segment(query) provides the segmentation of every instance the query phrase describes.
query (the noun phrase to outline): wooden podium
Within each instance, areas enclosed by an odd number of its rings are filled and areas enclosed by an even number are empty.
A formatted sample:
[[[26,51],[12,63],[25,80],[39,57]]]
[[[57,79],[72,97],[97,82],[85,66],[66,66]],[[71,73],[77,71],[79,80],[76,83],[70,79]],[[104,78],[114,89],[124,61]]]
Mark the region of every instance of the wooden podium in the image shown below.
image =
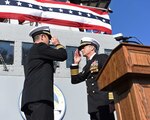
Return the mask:
[[[117,120],[150,120],[150,46],[137,45],[135,44],[121,43],[123,44],[118,45],[112,52],[106,63],[102,69],[99,74],[98,83],[98,85],[101,90],[108,91],[112,91],[114,95],[115,108],[116,110],[117,116]]]

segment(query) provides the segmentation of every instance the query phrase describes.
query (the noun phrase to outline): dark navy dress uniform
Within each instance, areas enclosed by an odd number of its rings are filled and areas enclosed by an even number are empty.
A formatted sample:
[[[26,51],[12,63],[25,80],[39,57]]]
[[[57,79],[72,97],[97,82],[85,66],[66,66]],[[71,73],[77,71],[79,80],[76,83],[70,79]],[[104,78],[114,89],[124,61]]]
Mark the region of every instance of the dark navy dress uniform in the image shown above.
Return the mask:
[[[98,73],[104,64],[108,56],[105,54],[95,54],[93,58],[89,61],[87,61],[87,64],[83,67],[82,72],[79,73],[79,66],[77,65],[73,66],[73,65],[69,68],[71,68],[71,82],[72,84],[76,84],[84,81],[86,82],[87,90],[88,108],[88,113],[91,115],[99,111],[103,114],[99,115],[101,116],[101,119],[99,120],[114,120],[114,116],[113,113],[108,113],[109,111],[109,103],[110,103],[113,101],[108,99],[108,92],[102,91],[99,90],[97,82],[97,77]],[[103,109],[107,109],[106,111]],[[98,119],[93,119],[96,120]]]
[[[54,120],[52,112],[53,113],[54,106],[53,83],[54,66],[53,62],[56,61],[63,61],[67,59],[67,53],[65,47],[60,44],[56,45],[55,48],[53,48],[46,44],[42,42],[40,43],[34,43],[32,47],[31,48],[26,60],[24,67],[25,79],[23,88],[22,97],[21,109],[29,119],[30,120],[30,115],[31,117],[32,110],[34,110],[38,107],[42,108],[41,109],[40,112],[36,113],[37,116],[35,117],[38,117],[33,120],[39,119],[38,120],[44,119],[42,120]],[[50,38],[50,31],[45,28],[46,27],[40,27],[30,32],[33,34],[31,35],[45,34],[49,35]],[[43,107],[47,109],[47,110],[51,110],[50,113],[46,111],[43,111]],[[39,118],[41,117],[41,113],[45,118]],[[48,118],[46,115],[50,116],[52,118],[48,119]]]
[[[43,100],[45,100],[53,102],[54,98],[53,97],[53,78],[54,68],[53,61],[55,60],[59,61],[63,61],[65,60],[67,55],[65,49],[63,48],[56,49],[52,48],[44,43],[39,43],[41,44],[34,44],[30,50],[30,52],[27,58],[28,58],[24,67],[25,69],[25,79],[23,92],[22,101],[22,110],[24,110],[25,105],[32,102]],[[60,46],[55,46],[58,47]]]

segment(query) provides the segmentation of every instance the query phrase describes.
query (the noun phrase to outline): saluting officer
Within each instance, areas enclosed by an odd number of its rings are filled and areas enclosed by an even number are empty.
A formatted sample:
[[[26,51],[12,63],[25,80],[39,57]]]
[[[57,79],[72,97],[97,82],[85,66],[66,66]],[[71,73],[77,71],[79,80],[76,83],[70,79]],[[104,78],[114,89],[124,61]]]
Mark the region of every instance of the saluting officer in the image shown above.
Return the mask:
[[[54,37],[51,36],[50,30],[49,26],[40,26],[42,27],[37,27],[31,30],[29,34],[33,39],[34,44],[33,45],[30,50],[25,63],[24,67],[25,75],[25,79],[24,86],[22,94],[22,100],[21,109],[25,114],[27,120],[54,120],[54,105],[53,84],[53,79],[54,67],[53,62],[56,61],[63,61],[67,59],[67,53],[63,45],[61,45],[58,39]],[[55,48],[50,47],[49,45],[50,41],[55,47]]]
[[[114,120],[114,117],[113,110],[110,110],[110,105],[112,108],[112,104],[110,104],[114,101],[108,99],[108,92],[100,91],[97,84],[97,79],[98,73],[104,64],[106,60],[109,57],[105,54],[98,54],[99,46],[99,45],[98,41],[92,38],[88,37],[83,37],[81,40],[80,46],[78,48],[75,52],[74,55],[74,64],[72,64],[70,68],[71,70],[71,83],[74,84],[76,84],[85,81],[87,86],[87,90],[88,106],[88,112],[90,115],[90,119],[93,120]],[[87,58],[87,64],[83,67],[82,72],[79,72],[79,63],[81,59],[80,51],[82,52],[83,56]]]

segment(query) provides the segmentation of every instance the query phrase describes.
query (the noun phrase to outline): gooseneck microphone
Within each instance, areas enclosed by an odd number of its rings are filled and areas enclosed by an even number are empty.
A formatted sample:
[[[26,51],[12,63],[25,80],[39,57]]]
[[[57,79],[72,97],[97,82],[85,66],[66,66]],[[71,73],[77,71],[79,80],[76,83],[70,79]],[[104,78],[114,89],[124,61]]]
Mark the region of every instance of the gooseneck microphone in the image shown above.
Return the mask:
[[[118,34],[113,35],[114,39],[117,41],[129,43],[141,44],[142,45],[144,44],[135,37],[132,36],[124,37],[122,33],[118,33]],[[128,40],[132,38],[136,38],[134,39],[138,40],[138,41],[139,42]]]

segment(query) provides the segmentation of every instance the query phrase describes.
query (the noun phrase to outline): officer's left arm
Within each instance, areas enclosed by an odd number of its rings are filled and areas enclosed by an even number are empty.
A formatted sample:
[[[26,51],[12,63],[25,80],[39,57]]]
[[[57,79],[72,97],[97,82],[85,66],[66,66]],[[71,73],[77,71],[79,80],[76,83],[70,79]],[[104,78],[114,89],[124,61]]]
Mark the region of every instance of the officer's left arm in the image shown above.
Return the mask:
[[[88,68],[87,67],[89,66],[84,66],[84,69],[83,67],[82,72],[79,72],[79,65],[73,65],[75,66],[71,65],[70,67],[71,77],[71,83],[74,84],[75,84],[85,81],[89,73],[89,70],[87,70]]]
[[[114,103],[114,99],[113,92],[108,92],[108,98],[110,102],[109,106],[110,110],[110,112],[113,112],[115,110]],[[102,66],[101,67],[105,65],[109,56],[106,54],[100,54],[101,58],[100,56],[101,60],[101,64]]]

